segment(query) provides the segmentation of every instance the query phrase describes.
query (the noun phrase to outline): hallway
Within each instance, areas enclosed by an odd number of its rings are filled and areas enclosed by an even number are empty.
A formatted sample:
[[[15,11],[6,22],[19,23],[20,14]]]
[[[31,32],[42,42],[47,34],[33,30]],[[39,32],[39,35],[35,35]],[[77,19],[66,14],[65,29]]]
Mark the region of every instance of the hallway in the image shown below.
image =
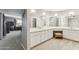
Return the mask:
[[[31,49],[33,50],[79,50],[79,42],[77,42],[65,39],[61,40],[63,39],[51,39],[46,42],[44,42],[44,43],[37,46],[33,48]]]
[[[0,50],[23,50],[23,49],[20,43],[21,37],[21,31],[11,31],[10,33],[6,35],[6,38],[5,36],[3,40],[0,40]]]

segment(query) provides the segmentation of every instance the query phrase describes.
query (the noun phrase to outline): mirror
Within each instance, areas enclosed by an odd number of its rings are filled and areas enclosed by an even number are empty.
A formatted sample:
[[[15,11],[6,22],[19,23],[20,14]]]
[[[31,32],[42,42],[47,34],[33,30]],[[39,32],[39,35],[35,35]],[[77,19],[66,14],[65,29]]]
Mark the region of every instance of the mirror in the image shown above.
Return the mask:
[[[35,18],[34,17],[32,21],[33,25],[33,28],[36,28],[37,26],[37,19]]]
[[[54,27],[60,26],[59,25],[59,19],[55,17],[50,17],[49,20],[49,26]]]
[[[46,17],[45,16],[41,16],[40,19],[41,19],[41,23],[39,24],[43,24],[40,26],[42,27],[46,26]]]
[[[68,19],[68,26],[70,27],[74,27],[79,28],[79,16],[77,15],[75,16],[69,16]]]

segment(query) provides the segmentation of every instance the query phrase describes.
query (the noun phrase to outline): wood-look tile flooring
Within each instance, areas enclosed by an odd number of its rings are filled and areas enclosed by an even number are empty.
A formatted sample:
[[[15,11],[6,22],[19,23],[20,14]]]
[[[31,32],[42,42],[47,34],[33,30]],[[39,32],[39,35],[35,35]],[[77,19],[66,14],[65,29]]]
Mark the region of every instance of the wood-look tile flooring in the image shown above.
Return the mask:
[[[0,50],[23,50],[23,49],[20,43],[21,39],[21,31],[11,31],[10,33],[5,36],[1,41],[0,39]]]
[[[63,39],[51,39],[46,42],[44,42],[44,43],[37,46],[31,49],[34,50],[79,50],[79,43],[77,42],[65,39],[61,40]]]

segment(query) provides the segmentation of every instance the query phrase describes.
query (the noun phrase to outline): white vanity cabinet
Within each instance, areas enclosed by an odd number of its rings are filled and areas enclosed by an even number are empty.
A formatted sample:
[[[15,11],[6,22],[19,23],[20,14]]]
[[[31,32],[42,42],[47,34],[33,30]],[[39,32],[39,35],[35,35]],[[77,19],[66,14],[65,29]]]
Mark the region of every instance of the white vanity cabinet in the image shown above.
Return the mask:
[[[69,30],[63,30],[63,37],[66,38],[70,39],[70,36],[71,34]]]
[[[30,46],[31,47],[32,47],[36,45],[45,41],[53,37],[53,30],[49,29],[48,30],[44,30],[35,32],[31,32],[31,36],[30,43],[31,41]]]
[[[46,31],[41,31],[41,37],[40,42],[45,42],[43,41],[47,40],[47,31],[45,30]]]
[[[79,30],[63,30],[63,37],[64,37],[71,40],[79,41]]]
[[[30,45],[30,47],[32,47],[40,43],[40,39],[41,35],[40,37],[40,32],[33,32],[35,33],[31,33]]]
[[[48,30],[47,33],[47,39],[49,39],[53,37],[53,30]]]
[[[48,37],[49,39],[53,37],[53,30],[51,29],[52,30],[48,30]]]
[[[72,30],[71,34],[71,38],[72,40],[79,41],[79,30]]]

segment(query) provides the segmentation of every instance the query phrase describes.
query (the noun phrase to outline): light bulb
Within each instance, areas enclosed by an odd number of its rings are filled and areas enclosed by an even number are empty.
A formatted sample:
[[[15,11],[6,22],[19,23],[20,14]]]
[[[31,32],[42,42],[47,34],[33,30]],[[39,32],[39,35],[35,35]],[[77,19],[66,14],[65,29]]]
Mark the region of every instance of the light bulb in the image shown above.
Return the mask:
[[[33,13],[37,12],[35,10],[31,10],[32,14]]]
[[[58,16],[57,12],[55,15],[54,13],[54,16]]]
[[[44,12],[41,14],[46,15],[46,13]]]
[[[72,15],[74,14],[74,11],[70,11],[69,14]]]

